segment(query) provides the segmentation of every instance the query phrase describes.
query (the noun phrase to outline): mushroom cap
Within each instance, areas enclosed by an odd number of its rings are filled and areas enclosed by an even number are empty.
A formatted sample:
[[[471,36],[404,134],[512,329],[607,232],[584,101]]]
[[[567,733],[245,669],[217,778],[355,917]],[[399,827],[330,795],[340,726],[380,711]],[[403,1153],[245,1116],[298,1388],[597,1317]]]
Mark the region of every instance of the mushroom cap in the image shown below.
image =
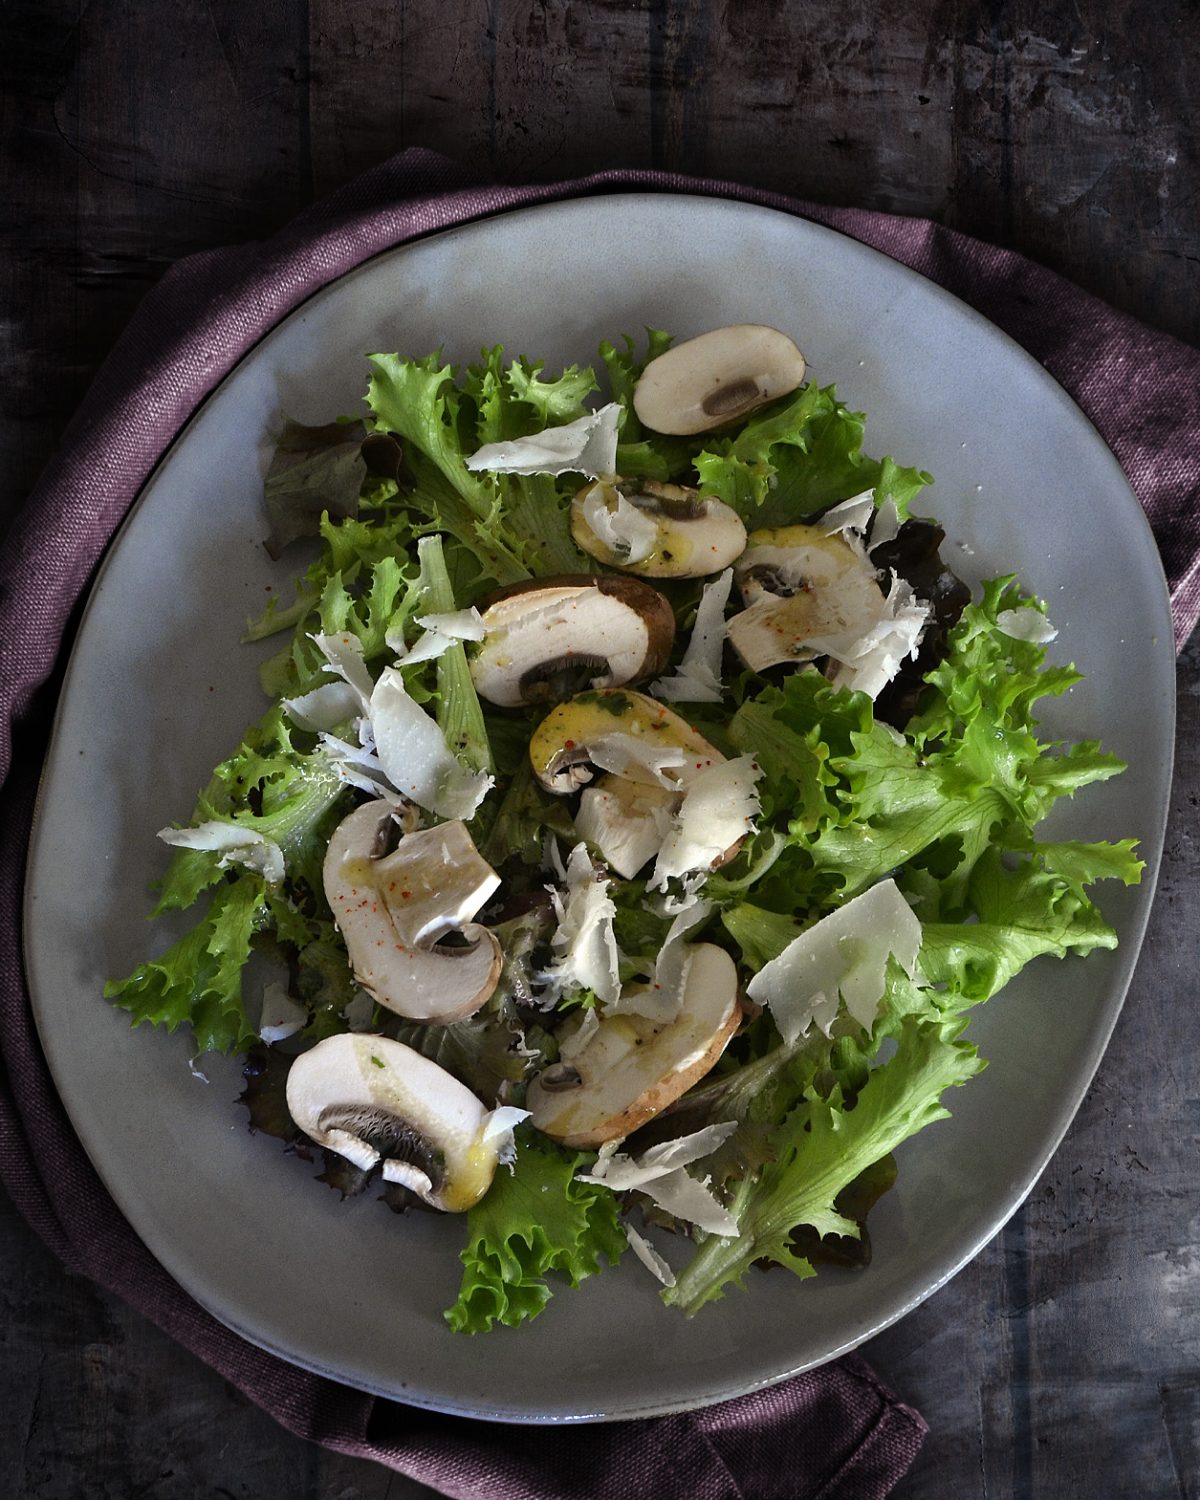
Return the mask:
[[[601,1019],[590,1040],[569,1061],[581,1080],[574,1087],[546,1086],[544,1073],[533,1080],[526,1095],[534,1126],[571,1148],[588,1148],[624,1138],[671,1104],[714,1066],[737,1027],[742,1013],[738,994],[736,965],[724,950],[712,944],[693,945],[680,1014],[670,1023],[658,1024],[635,1014],[613,1014]]]
[[[593,779],[588,750],[604,745],[610,770],[620,764],[620,776],[650,787],[664,786],[663,777],[682,789],[697,773],[725,758],[680,716],[645,694],[626,689],[600,689],[582,693],[553,709],[532,734],[529,746],[531,765],[540,784],[556,795],[569,795]],[[658,775],[651,767],[659,760],[668,768]]]
[[[674,435],[691,435],[715,429],[799,388],[807,372],[804,357],[793,341],[780,331],[764,325],[742,324],[716,329],[674,346],[647,364],[634,390],[633,406],[639,420],[654,431]]]
[[[447,1025],[476,1012],[498,984],[503,954],[493,933],[470,920],[500,884],[499,877],[479,854],[461,820],[402,834],[393,851],[381,853],[380,836],[387,837],[392,809],[380,801],[358,807],[336,829],[327,850],[323,871],[325,891],[359,984],[381,1005],[410,1020]],[[443,941],[452,933],[462,939],[453,945]]]
[[[737,513],[722,501],[689,488],[643,480],[617,482],[599,481],[584,487],[573,499],[571,509],[571,532],[578,546],[606,565],[645,577],[668,578],[700,577],[720,572],[740,556],[746,544],[746,528]],[[613,549],[588,520],[588,508],[597,504],[605,516],[614,517],[623,502],[631,504],[640,519],[652,521],[655,535],[647,551],[640,550],[636,560]]]
[[[839,534],[824,534],[816,527],[798,525],[753,533],[750,543],[735,567],[735,576],[747,608],[727,621],[727,637],[737,654],[751,670],[760,671],[781,663],[803,663],[822,653],[818,645],[809,650],[808,641],[846,633],[862,634],[881,618],[886,600],[876,580],[876,570],[862,551]]]
[[[360,1034],[340,1034],[326,1038],[292,1062],[286,1084],[287,1105],[295,1124],[317,1143],[344,1156],[366,1171],[381,1162],[384,1178],[408,1187],[432,1207],[451,1212],[463,1212],[484,1195],[493,1178],[503,1137],[485,1138],[488,1110],[472,1092],[440,1066],[405,1045],[385,1037]]]
[[[566,693],[584,686],[617,686],[659,674],[668,660],[675,633],[675,614],[666,598],[650,585],[625,576],[568,575],[522,581],[491,595],[481,613],[486,635],[469,668],[479,695],[500,707],[517,707],[566,695],[557,688],[568,683]]]

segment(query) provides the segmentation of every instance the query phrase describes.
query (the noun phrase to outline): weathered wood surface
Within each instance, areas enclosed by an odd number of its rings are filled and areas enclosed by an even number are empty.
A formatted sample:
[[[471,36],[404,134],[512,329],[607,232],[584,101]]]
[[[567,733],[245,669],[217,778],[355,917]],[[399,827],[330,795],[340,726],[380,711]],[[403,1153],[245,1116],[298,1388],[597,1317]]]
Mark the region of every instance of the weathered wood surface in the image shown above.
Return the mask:
[[[1027,0],[942,0],[785,4],[762,0],[410,3],[393,0],[209,0],[9,0],[0,10],[0,339],[0,482],[6,519],[27,493],[99,361],[142,294],[180,254],[270,232],[306,202],[406,144],[431,145],[510,181],[546,180],[612,165],[668,167],[743,180],[821,200],[923,215],[1023,250],[1155,325],[1200,341],[1200,165],[1193,111],[1200,88],[1200,12],[1169,0],[1046,9]],[[1101,1072],[1075,1125],[1022,1213],[953,1284],[866,1350],[880,1371],[925,1412],[934,1431],[902,1494],[913,1497],[1195,1495],[1200,1492],[1200,1254],[1197,1227],[1197,989],[1200,648],[1181,662],[1179,769],[1160,900],[1129,1002]],[[62,1272],[7,1205],[0,1212],[0,1495],[403,1497],[416,1488],[372,1465],[339,1458],[293,1439],[123,1305]]]

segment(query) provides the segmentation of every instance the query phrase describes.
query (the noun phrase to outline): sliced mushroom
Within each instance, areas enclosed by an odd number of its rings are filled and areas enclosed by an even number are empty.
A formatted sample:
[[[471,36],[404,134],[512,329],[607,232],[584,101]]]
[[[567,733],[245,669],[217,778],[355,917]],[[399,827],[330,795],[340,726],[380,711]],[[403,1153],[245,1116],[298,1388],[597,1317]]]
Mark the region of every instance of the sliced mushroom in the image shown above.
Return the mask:
[[[586,1148],[626,1137],[674,1101],[715,1065],[742,1017],[734,961],[724,950],[708,943],[693,946],[682,1006],[677,1020],[661,1025],[632,1013],[603,1017],[589,1043],[570,1059],[580,1083],[567,1088],[557,1072],[549,1069],[530,1084],[527,1100],[535,1127],[571,1148]]]
[[[344,938],[357,982],[381,1005],[410,1020],[443,1024],[460,1020],[478,1010],[496,988],[503,954],[493,933],[470,920],[500,884],[499,877],[481,857],[461,820],[417,831],[400,831],[387,804],[372,802],[361,805],[338,826],[330,842],[323,869],[325,891],[336,922]]]
[[[663,434],[690,435],[713,430],[799,388],[806,374],[805,358],[792,340],[778,330],[762,325],[742,324],[716,329],[677,345],[647,364],[634,390],[633,407],[642,424]]]
[[[643,786],[681,788],[694,776],[724,757],[682,718],[649,696],[627,689],[601,689],[582,693],[552,710],[533,733],[529,747],[532,768],[541,785],[556,795],[570,795],[593,780],[597,768],[612,771]]]
[[[806,662],[823,653],[818,641],[831,636],[862,635],[883,616],[885,598],[876,580],[876,571],[863,552],[840,534],[826,535],[814,526],[799,525],[754,533],[735,569],[735,577],[748,608],[727,621],[727,638],[746,665],[757,672],[781,663]]]
[[[665,666],[674,640],[675,618],[668,600],[650,585],[628,577],[579,575],[538,579],[516,584],[492,596],[481,614],[486,633],[478,654],[470,662],[472,677],[480,695],[500,707],[511,707],[560,699],[589,686],[617,686],[656,675]]]
[[[382,1036],[341,1034],[327,1038],[293,1060],[286,1083],[287,1106],[296,1125],[318,1144],[340,1154],[365,1171],[382,1163],[382,1177],[409,1189],[433,1207],[450,1212],[464,1212],[480,1199],[490,1186],[507,1132],[488,1132],[489,1112],[476,1096],[443,1068],[401,1043]]]
[[[722,571],[742,553],[746,543],[746,530],[738,514],[722,501],[701,495],[698,490],[646,480],[618,480],[593,482],[578,492],[571,504],[571,532],[578,546],[601,562],[645,577],[670,578],[699,577]],[[644,526],[648,520],[654,528],[645,535],[620,519],[626,513]]]

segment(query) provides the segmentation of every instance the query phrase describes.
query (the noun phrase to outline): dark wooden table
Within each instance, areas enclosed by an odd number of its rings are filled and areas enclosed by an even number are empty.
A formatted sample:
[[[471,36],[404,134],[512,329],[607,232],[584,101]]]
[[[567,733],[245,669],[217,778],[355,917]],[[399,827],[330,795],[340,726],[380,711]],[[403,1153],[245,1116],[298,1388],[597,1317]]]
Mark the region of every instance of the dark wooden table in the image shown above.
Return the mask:
[[[547,180],[608,165],[657,166],[742,179],[822,201],[924,215],[1024,251],[1156,326],[1200,342],[1200,164],[1193,112],[1200,93],[1200,11],[1184,0],[1045,8],[1028,0],[935,0],[786,4],[762,0],[419,3],[354,0],[6,0],[0,7],[0,182],[3,516],[21,504],[102,357],[143,293],[177,256],[272,231],[308,201],[404,145],[431,145],[510,181]],[[1024,1208],[968,1270],[864,1352],[927,1417],[933,1430],[902,1496],[1192,1496],[1200,1493],[1200,1210],[1197,1205],[1199,851],[1195,834],[1200,778],[1200,648],[1181,658],[1177,786],[1156,915],[1116,1037],[1076,1123]],[[426,1492],[368,1463],[340,1458],[293,1439],[135,1313],[59,1268],[6,1202],[0,1222],[0,1495],[25,1497],[398,1497]]]

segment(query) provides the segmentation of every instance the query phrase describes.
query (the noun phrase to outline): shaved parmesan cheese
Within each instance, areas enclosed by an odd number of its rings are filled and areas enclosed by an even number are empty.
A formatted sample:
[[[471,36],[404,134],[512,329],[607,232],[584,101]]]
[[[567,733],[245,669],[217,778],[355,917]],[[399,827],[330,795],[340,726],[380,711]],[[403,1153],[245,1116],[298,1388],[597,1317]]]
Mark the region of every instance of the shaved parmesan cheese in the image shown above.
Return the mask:
[[[892,497],[888,496],[879,507],[870,536],[869,551],[873,549],[895,539],[899,532],[901,525],[898,509]]]
[[[631,768],[636,767],[649,773],[659,785],[672,790],[677,789],[678,778],[666,776],[665,772],[682,768],[687,758],[684,749],[679,746],[650,742],[628,733],[618,731],[598,736],[588,741],[588,759],[598,768],[620,776],[628,774]]]
[[[445,613],[418,616],[415,623],[425,630],[438,633],[456,640],[477,642],[483,640],[486,632],[484,624],[477,608],[473,607]]]
[[[437,631],[425,630],[410,648],[400,649],[404,643],[392,644],[399,662],[405,667],[436,659],[445,653],[454,642],[452,637]]]
[[[174,847],[219,853],[218,865],[224,869],[234,862],[263,875],[270,884],[277,885],[283,881],[285,870],[284,856],[279,845],[256,830],[231,822],[215,820],[205,822],[195,827],[182,829],[166,828],[158,831],[157,838]]]
[[[612,555],[628,565],[643,561],[653,551],[658,539],[658,528],[654,522],[616,490],[611,490],[616,496],[616,506],[610,510],[602,486],[593,486],[581,500],[581,510],[584,521]]]
[[[286,1039],[298,1032],[307,1021],[307,1009],[290,996],[281,983],[270,983],[264,987],[259,1026],[259,1037],[270,1045]]]
[[[679,666],[671,676],[660,679],[650,687],[651,694],[665,701],[686,702],[720,702],[722,698],[721,666],[726,633],[725,612],[733,580],[733,568],[728,568],[704,587],[691,637]]]
[[[315,634],[310,637],[325,657],[327,664],[325,670],[343,679],[354,691],[359,701],[361,714],[367,715],[373,687],[372,680],[365,664],[363,646],[358,637],[347,631],[336,635]]]
[[[297,698],[284,698],[283,709],[300,728],[312,731],[328,731],[363,713],[363,705],[359,693],[345,681],[327,683]]]
[[[510,1106],[499,1106],[484,1116],[479,1144],[486,1145],[494,1140],[497,1144],[499,1164],[512,1166],[515,1162],[517,1152],[513,1132],[517,1124],[530,1117],[530,1111]]]
[[[872,887],[801,934],[752,978],[746,989],[750,998],[768,1007],[785,1043],[790,1044],[807,1034],[813,1022],[828,1036],[842,999],[849,1014],[865,1029],[873,1024],[885,988],[887,960],[893,955],[910,978],[914,977],[921,940],[921,923],[890,878]]]
[[[494,783],[486,772],[469,770],[452,753],[437,722],[409,697],[399,671],[388,667],[382,674],[372,693],[370,703],[370,718],[379,763],[389,781],[404,797],[446,819],[470,819]]]
[[[995,621],[1000,631],[1011,638],[1038,645],[1049,643],[1057,637],[1058,631],[1042,612],[1030,606],[1022,606],[1018,608],[999,611]]]
[[[620,991],[619,955],[613,929],[616,908],[609,894],[609,882],[598,876],[585,846],[581,841],[572,852],[566,867],[566,900],[557,892],[552,893],[559,924],[550,944],[557,961],[538,979],[547,986],[546,1002],[555,1003],[568,988],[591,989],[602,1003],[615,1001]]]
[[[865,693],[873,699],[896,675],[905,659],[917,657],[921,637],[930,615],[930,604],[917,599],[910,585],[895,574],[879,620],[855,639],[848,634],[809,638],[807,646],[819,654],[827,655],[839,665],[831,680],[836,687]]]
[[[334,774],[347,783],[399,807],[406,801],[390,784],[370,738],[368,721],[364,721],[369,747],[355,746],[328,733],[322,733],[320,739]]]
[[[578,1173],[577,1180],[605,1185],[614,1191],[639,1189],[709,1155],[734,1133],[738,1127],[735,1121],[717,1123],[685,1136],[651,1147],[637,1158],[613,1150],[597,1159],[591,1174]]]
[[[418,617],[416,622],[424,631],[411,648],[405,646],[402,632],[389,632],[385,641],[405,667],[438,658],[456,642],[483,640],[486,632],[478,610],[472,607],[467,609]]]
[[[706,1232],[729,1238],[739,1236],[737,1221],[718,1200],[709,1188],[707,1179],[703,1182],[690,1176],[685,1169],[681,1168],[640,1189],[659,1206],[672,1215],[695,1225]]]
[[[611,478],[616,472],[617,431],[623,409],[617,402],[610,404],[571,423],[545,429],[540,433],[514,440],[487,444],[466,460],[466,467],[473,472],[485,471],[525,475],[542,474],[582,473],[594,479]]]
[[[631,1225],[627,1223],[624,1227],[629,1245],[637,1258],[656,1278],[664,1286],[673,1287],[677,1279],[668,1264],[652,1245]]]
[[[577,832],[599,851],[604,861],[624,879],[632,879],[657,853],[670,826],[672,812],[679,794],[661,787],[644,785],[619,777],[605,777],[597,785],[583,789],[574,822]]]
[[[710,870],[727,850],[752,831],[760,806],[756,785],[762,771],[750,754],[709,766],[691,781],[660,852],[649,887],[652,891],[665,889],[667,879]]]
[[[813,523],[814,529],[826,536],[849,530],[864,532],[875,510],[873,490],[867,490],[832,507]]]

